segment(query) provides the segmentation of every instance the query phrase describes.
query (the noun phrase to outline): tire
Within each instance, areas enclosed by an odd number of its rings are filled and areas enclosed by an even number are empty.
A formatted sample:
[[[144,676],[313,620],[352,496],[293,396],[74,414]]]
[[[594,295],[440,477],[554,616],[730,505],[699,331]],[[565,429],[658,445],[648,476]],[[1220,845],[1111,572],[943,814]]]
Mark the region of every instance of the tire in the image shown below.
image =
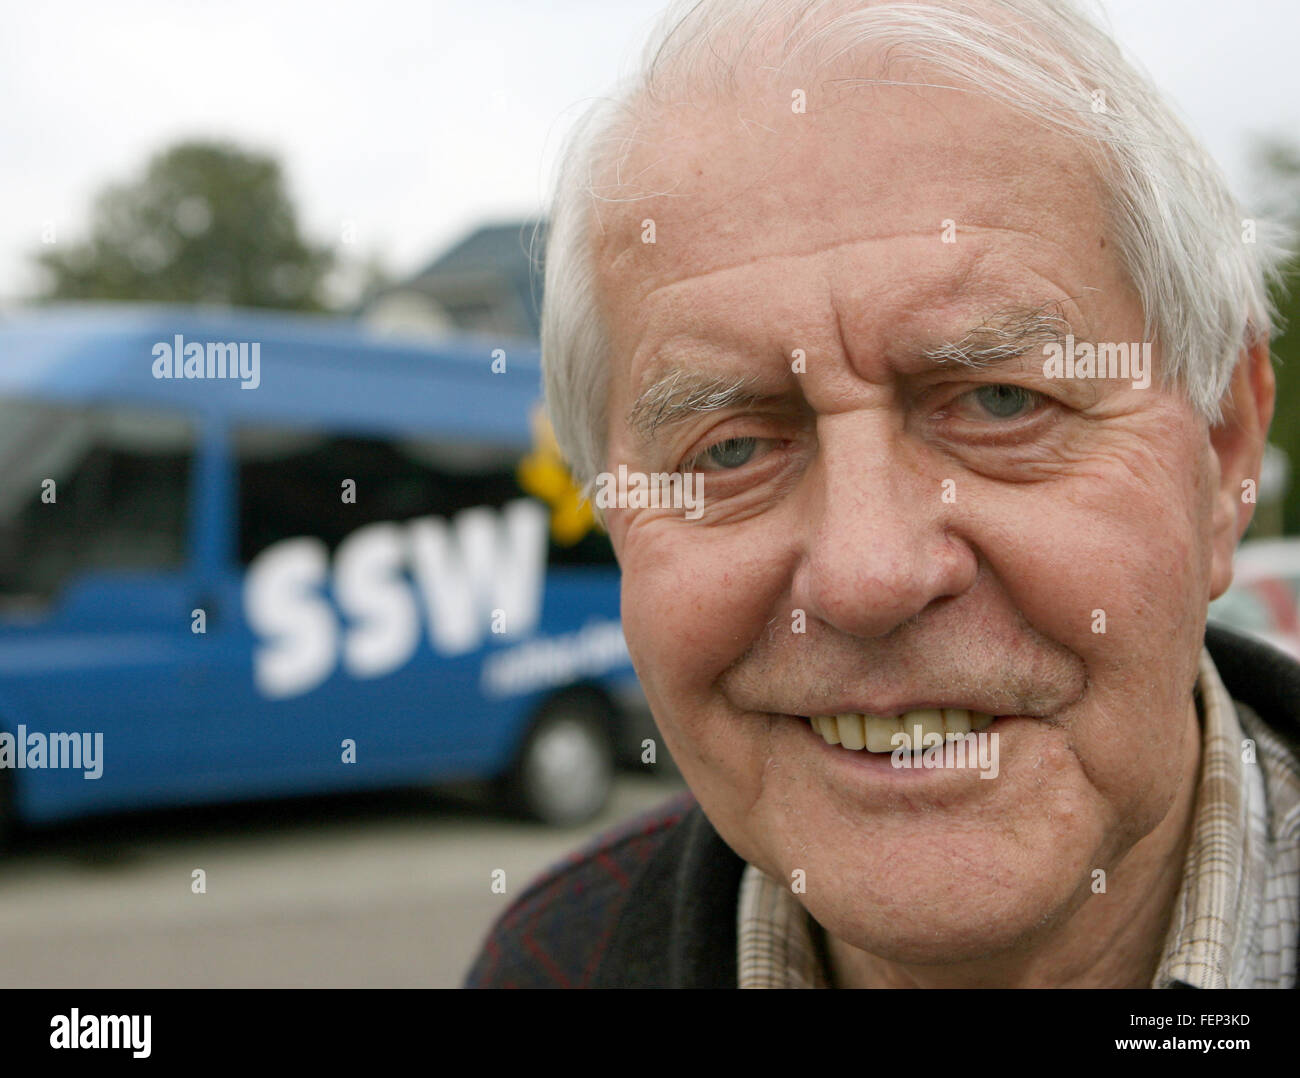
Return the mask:
[[[610,708],[593,694],[574,692],[552,698],[539,710],[505,783],[506,799],[513,809],[531,819],[559,827],[573,827],[592,820],[606,807],[611,793],[615,767],[615,748],[609,725]]]

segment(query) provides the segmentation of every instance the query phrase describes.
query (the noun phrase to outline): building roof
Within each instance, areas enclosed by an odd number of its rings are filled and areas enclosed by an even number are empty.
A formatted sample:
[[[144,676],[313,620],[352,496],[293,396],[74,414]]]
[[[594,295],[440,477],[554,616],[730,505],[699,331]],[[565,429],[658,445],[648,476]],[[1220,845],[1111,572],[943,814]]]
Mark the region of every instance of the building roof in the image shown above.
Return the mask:
[[[540,252],[544,249],[546,229],[544,220],[530,219],[486,225],[476,228],[418,272],[385,290],[371,302],[395,292],[415,293],[427,298],[450,318],[453,325],[462,330],[485,329],[534,338],[538,337],[543,281]]]

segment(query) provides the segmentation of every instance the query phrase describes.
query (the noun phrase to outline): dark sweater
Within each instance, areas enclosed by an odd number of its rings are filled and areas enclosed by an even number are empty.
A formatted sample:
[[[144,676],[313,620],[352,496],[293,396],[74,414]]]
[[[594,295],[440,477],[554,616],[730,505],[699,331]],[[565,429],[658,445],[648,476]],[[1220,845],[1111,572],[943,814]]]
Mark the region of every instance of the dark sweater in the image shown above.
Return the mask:
[[[736,928],[739,883],[745,864],[720,838],[689,793],[684,793],[604,834],[537,879],[498,919],[467,977],[466,987],[737,987]],[[1250,706],[1300,754],[1300,665],[1268,646],[1211,625],[1205,641],[1230,696]]]

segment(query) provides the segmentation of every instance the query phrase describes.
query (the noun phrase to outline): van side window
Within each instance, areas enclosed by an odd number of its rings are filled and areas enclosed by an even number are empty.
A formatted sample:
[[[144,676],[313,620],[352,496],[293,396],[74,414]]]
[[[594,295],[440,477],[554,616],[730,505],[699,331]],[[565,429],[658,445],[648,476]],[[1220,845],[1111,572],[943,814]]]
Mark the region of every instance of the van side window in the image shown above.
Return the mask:
[[[119,408],[58,406],[34,401],[0,400],[0,467],[7,479],[0,489],[0,596],[49,599],[79,573],[95,570],[169,570],[184,566],[196,435],[192,425],[178,417]]]
[[[513,457],[508,451],[475,449],[404,440],[246,428],[235,433],[239,489],[239,554],[245,566],[263,549],[283,539],[301,536],[320,537],[331,551],[350,533],[372,523],[406,520],[427,515],[448,516],[471,506],[499,506],[520,495],[512,475]],[[355,501],[343,501],[346,480],[355,483]]]
[[[515,476],[521,450],[502,447],[408,439],[388,439],[251,427],[235,431],[239,492],[239,557],[244,566],[267,547],[283,539],[302,536],[320,537],[331,551],[350,533],[368,524],[434,515],[449,518],[465,509],[479,506],[498,507],[526,495]],[[550,546],[551,563],[564,565],[613,564],[607,536],[592,532],[573,547]],[[355,482],[355,503],[343,502],[344,480]]]

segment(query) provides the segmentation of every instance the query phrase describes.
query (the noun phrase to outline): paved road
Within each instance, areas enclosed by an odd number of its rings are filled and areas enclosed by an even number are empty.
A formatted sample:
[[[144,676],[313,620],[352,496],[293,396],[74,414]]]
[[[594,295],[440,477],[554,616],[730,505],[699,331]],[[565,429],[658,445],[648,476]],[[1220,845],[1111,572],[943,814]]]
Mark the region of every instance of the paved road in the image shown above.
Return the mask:
[[[612,806],[597,823],[577,831],[557,832],[503,819],[463,795],[437,797],[415,792],[143,815],[68,827],[24,838],[0,863],[0,987],[458,986],[491,921],[538,871],[595,832],[682,789],[677,777],[620,776]],[[493,870],[505,869],[506,895],[491,892]],[[206,894],[192,893],[194,869],[206,872]]]

